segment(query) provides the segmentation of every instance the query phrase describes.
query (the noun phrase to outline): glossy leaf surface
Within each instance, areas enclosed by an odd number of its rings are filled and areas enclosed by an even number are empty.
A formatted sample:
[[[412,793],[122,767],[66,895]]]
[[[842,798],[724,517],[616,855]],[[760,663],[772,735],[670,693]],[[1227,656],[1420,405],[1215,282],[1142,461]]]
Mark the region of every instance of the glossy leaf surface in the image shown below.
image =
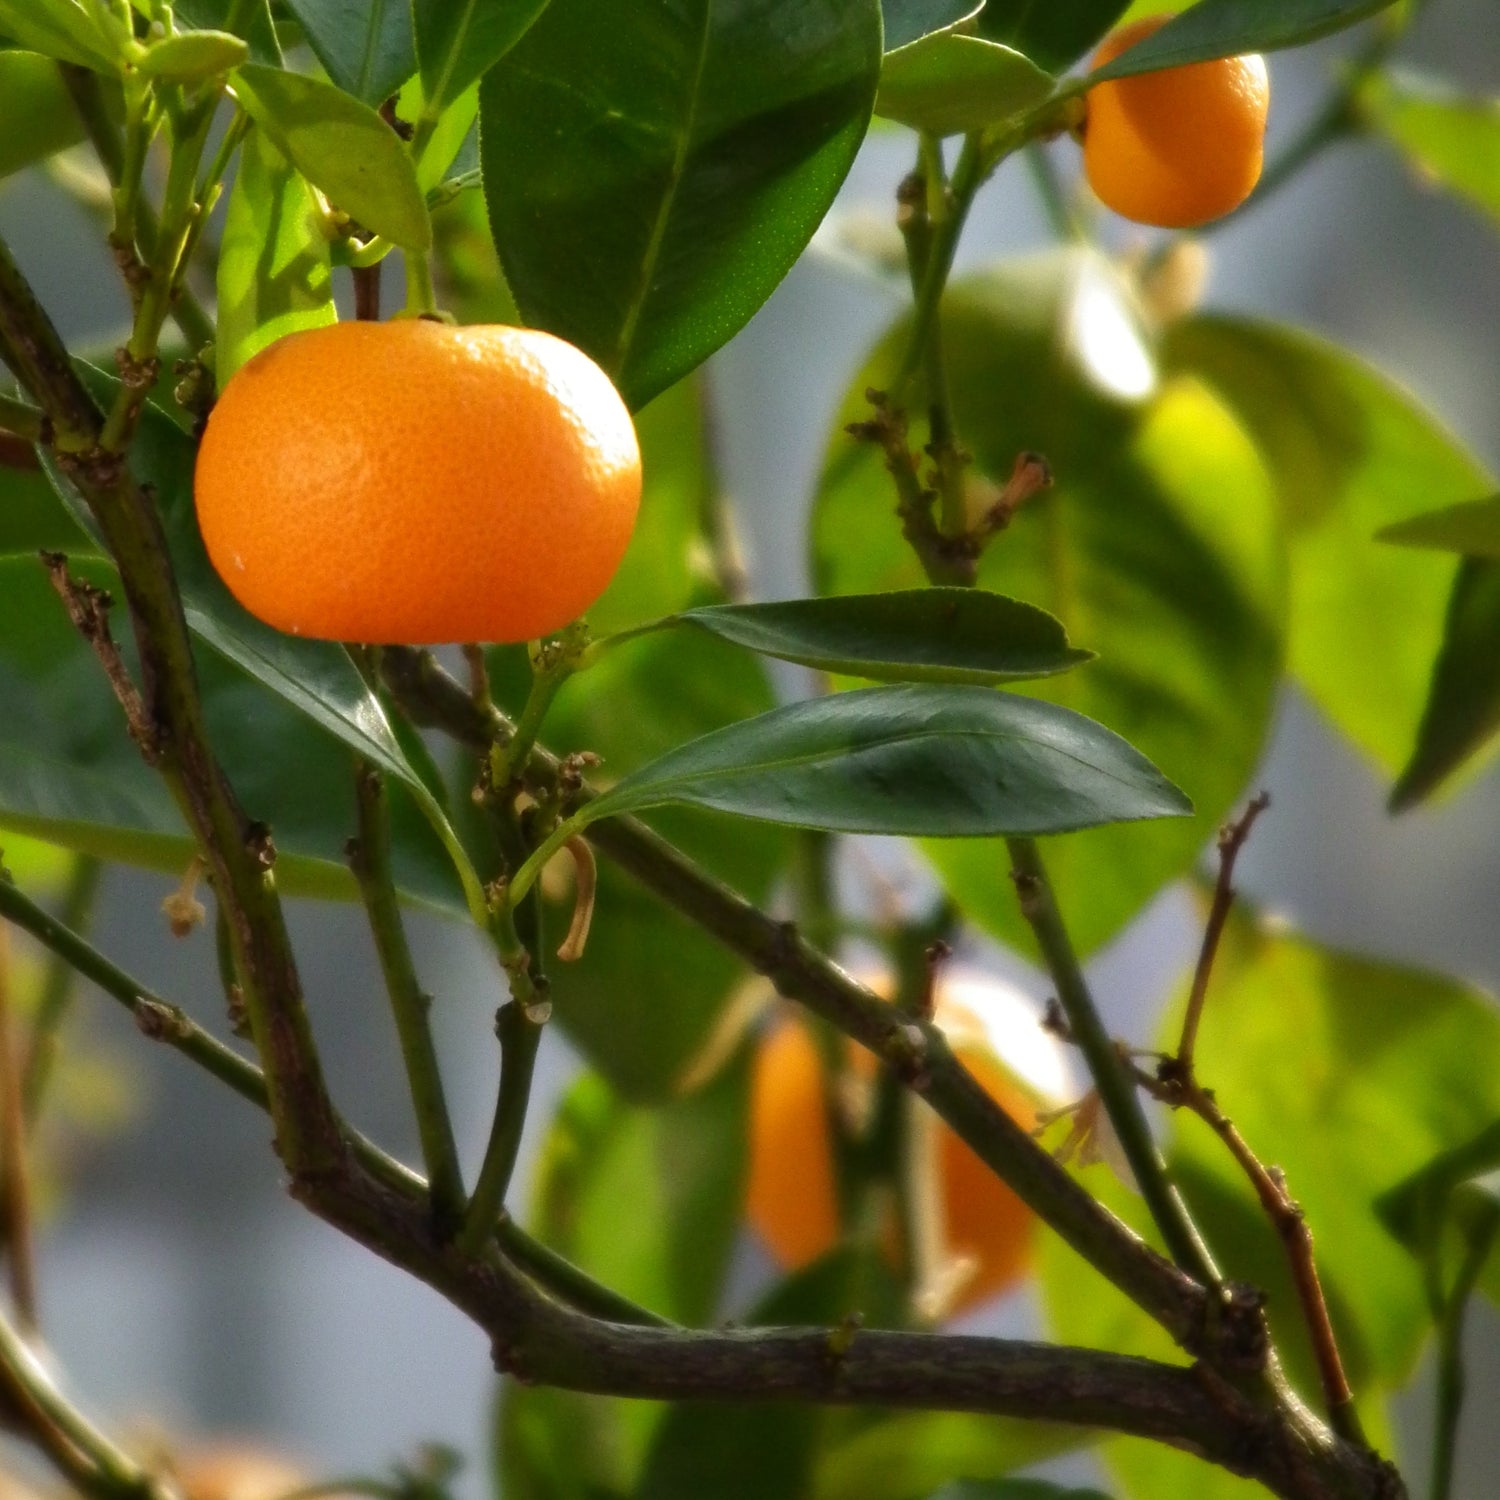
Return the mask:
[[[521,42],[488,73],[481,89],[481,149],[491,224],[508,281],[526,322],[559,334],[587,351],[612,376],[633,409],[689,371],[742,326],[779,283],[818,225],[852,162],[870,116],[880,61],[880,14],[876,0],[789,0],[777,6],[723,7],[701,0],[665,7],[652,0],[614,0],[603,13],[593,0],[554,0]]]
[[[1175,324],[1166,340],[1165,357],[1171,367],[1191,371],[1213,384],[1253,435],[1275,480],[1290,540],[1291,594],[1290,669],[1326,715],[1387,774],[1393,775],[1407,757],[1441,636],[1443,611],[1455,567],[1451,559],[1382,545],[1374,533],[1417,510],[1472,498],[1494,487],[1472,456],[1404,391],[1346,352],[1302,331],[1242,319],[1202,317]]]
[[[875,108],[876,114],[939,136],[976,131],[1025,111],[1046,99],[1053,90],[1055,80],[1021,53],[979,37],[949,31],[931,35],[885,56]]]
[[[980,34],[1022,52],[1042,68],[1058,73],[1082,57],[1115,23],[1129,6],[1129,0],[1074,0],[1068,4],[1059,4],[1054,0],[988,0],[979,18]]]
[[[987,685],[1053,675],[1091,660],[1092,653],[1071,647],[1061,622],[1036,607],[976,589],[933,588],[867,595],[758,604],[699,607],[672,617],[675,622],[693,626],[759,653],[818,669],[879,681],[927,681]]]
[[[973,19],[983,8],[983,4],[972,0],[881,0],[885,52],[889,53],[904,47],[927,35],[947,29],[962,21]]]
[[[791,704],[702,737],[649,763],[585,806],[585,821],[671,804],[698,806],[765,821],[833,831],[949,837],[1066,832],[1110,822],[1186,815],[1192,804],[1146,760],[1112,732],[1067,709],[981,688],[915,685],[872,688]]]
[[[1024,690],[1076,710],[1120,733],[1184,789],[1199,811],[1194,820],[1087,833],[1058,843],[1047,859],[1076,943],[1087,951],[1106,939],[1192,863],[1250,779],[1264,738],[1280,669],[1283,598],[1281,547],[1268,483],[1254,450],[1222,405],[1195,381],[1158,382],[1150,352],[1110,271],[1090,257],[1066,253],[1026,258],[953,283],[945,299],[944,344],[958,438],[973,455],[974,506],[983,507],[1025,449],[1052,461],[1057,484],[1026,503],[980,561],[979,586],[1037,604],[1062,621],[1072,639],[1099,652],[1098,661]],[[879,452],[846,436],[843,425],[869,416],[866,388],[888,389],[906,337],[904,323],[893,328],[854,377],[835,421],[813,524],[814,577],[820,591],[835,595],[917,587],[922,571],[899,529],[892,485]],[[1031,942],[1004,877],[1003,857],[984,844],[954,841],[926,849],[965,912],[992,933],[1024,948]],[[906,395],[913,451],[927,442],[921,381]]]
[[[369,105],[376,106],[395,93],[416,68],[410,0],[289,0],[289,8],[302,24],[312,48],[335,85]]]
[[[323,80],[250,63],[234,74],[234,90],[242,105],[304,176],[361,225],[407,249],[421,251],[430,247],[431,231],[424,197],[417,182],[414,165],[399,137],[372,108]]]
[[[1388,7],[1394,0],[1200,0],[1155,33],[1126,51],[1095,75],[1101,80],[1216,58],[1299,46],[1350,26]]]
[[[330,254],[313,191],[261,129],[250,130],[241,148],[237,173],[229,196],[217,268],[218,313],[215,375],[221,387],[247,359],[286,333],[336,322]]]

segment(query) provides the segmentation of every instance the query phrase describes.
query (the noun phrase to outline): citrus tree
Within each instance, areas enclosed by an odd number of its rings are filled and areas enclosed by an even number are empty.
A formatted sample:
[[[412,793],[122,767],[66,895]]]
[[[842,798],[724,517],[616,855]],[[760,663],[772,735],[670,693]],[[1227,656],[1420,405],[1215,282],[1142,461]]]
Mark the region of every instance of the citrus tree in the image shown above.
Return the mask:
[[[300,1204],[454,1303],[489,1336],[503,1380],[496,1467],[503,1496],[1042,1500],[1065,1492],[1015,1472],[1092,1444],[1115,1495],[1391,1500],[1408,1492],[1393,1460],[1386,1405],[1435,1336],[1440,1380],[1429,1493],[1449,1493],[1467,1302],[1500,1286],[1488,1255],[1500,1217],[1500,1021],[1461,982],[1323,948],[1234,904],[1233,863],[1266,804],[1251,784],[1280,686],[1292,680],[1392,783],[1393,811],[1421,802],[1478,753],[1500,720],[1500,504],[1482,467],[1415,400],[1348,352],[1288,326],[1198,310],[1196,228],[1268,195],[1332,141],[1369,130],[1493,213],[1494,108],[1418,86],[1390,66],[1419,0],[1201,0],[1169,18],[1120,1],[712,0],[0,0],[0,170],[48,169],[95,213],[134,313],[118,349],[69,350],[6,246],[0,252],[0,689],[0,913],[48,963],[0,992],[0,1149],[12,1314],[0,1323],[4,1421],[88,1496],[158,1500],[189,1480],[103,1433],[31,1351],[27,1173],[77,978],[131,1010],[141,1030],[270,1115],[277,1165]],[[874,117],[911,142],[888,236],[844,251],[910,281],[910,302],[837,400],[807,537],[814,597],[749,600],[717,456],[732,413],[707,390],[704,361],[750,320],[822,225]],[[353,1128],[326,1081],[316,995],[303,996],[286,899],[363,903],[420,1132],[420,1171]],[[466,1181],[402,908],[421,906],[478,929],[493,952],[499,1090],[480,1170]],[[179,937],[209,923],[224,985],[217,1003],[156,995],[89,942],[86,917],[100,861],[187,872],[165,915]],[[1083,963],[1172,883],[1202,890],[1202,952],[1154,1036],[1113,1037],[1102,1022]],[[1029,161],[1057,231],[1051,248],[954,277],[954,256],[975,198]],[[1267,165],[1264,57],[1363,23],[1321,113]],[[587,1060],[548,1129],[531,1203],[510,1192],[539,1044],[553,1027]],[[1046,1312],[1044,1341],[953,1333],[949,1319],[1031,1278]],[[950,960],[977,933],[1038,960],[1051,988],[1045,1010]],[[914,888],[850,896],[861,834],[897,836],[926,873]],[[725,1305],[730,1254],[747,1220],[781,1274],[751,1309]],[[1104,207],[1174,233],[1114,256]],[[447,1474],[403,1469],[375,1493],[435,1494]]]

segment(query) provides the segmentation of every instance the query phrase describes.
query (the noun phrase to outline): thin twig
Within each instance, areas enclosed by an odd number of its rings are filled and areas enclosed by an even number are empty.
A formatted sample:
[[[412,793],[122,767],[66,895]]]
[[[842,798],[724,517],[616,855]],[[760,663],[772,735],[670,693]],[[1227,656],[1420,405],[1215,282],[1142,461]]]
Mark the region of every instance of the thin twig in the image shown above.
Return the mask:
[[[1195,1046],[1209,982],[1222,933],[1235,897],[1232,881],[1236,861],[1258,818],[1270,805],[1269,793],[1262,791],[1249,802],[1240,818],[1222,828],[1218,836],[1219,868],[1215,890],[1194,974],[1177,1053],[1176,1065],[1190,1074],[1193,1069]]]

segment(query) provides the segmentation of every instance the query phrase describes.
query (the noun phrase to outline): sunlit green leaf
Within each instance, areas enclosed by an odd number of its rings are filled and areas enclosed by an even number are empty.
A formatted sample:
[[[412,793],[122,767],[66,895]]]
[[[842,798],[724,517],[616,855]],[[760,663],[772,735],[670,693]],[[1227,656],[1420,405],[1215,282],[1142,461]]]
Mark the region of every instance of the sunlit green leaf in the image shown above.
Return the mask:
[[[1404,545],[1456,552],[1464,555],[1500,560],[1500,494],[1428,512],[1383,528],[1376,534],[1380,540]]]
[[[282,58],[267,0],[177,0],[173,7],[174,18],[179,27],[230,30],[248,42],[252,62],[279,66]]]
[[[1391,0],[1238,0],[1200,0],[1152,35],[1123,53],[1095,75],[1102,80],[1220,57],[1299,46],[1347,27],[1389,6]]]
[[[416,69],[410,0],[288,0],[289,7],[302,25],[311,46],[334,84],[369,105],[378,105],[393,94]]]
[[[214,30],[181,32],[161,39],[151,45],[138,65],[140,71],[148,76],[172,82],[193,84],[226,73],[247,60],[249,53],[248,44],[236,34]]]
[[[1053,78],[1020,53],[982,38],[948,31],[930,35],[885,56],[875,108],[876,114],[940,136],[976,131],[1027,110],[1048,97],[1054,88]]]
[[[1403,810],[1426,798],[1459,769],[1491,745],[1500,723],[1500,562],[1484,559],[1466,559],[1459,568],[1448,603],[1443,640],[1411,758],[1402,770],[1391,795],[1392,810]]]
[[[17,50],[0,51],[0,179],[83,139],[83,127],[54,60],[37,53]]]
[[[110,74],[120,66],[128,40],[118,19],[103,7],[80,0],[0,0],[0,29],[23,47],[59,61],[75,63]]]
[[[1168,332],[1163,355],[1171,367],[1193,371],[1216,387],[1254,437],[1275,480],[1291,541],[1290,668],[1325,714],[1388,774],[1394,775],[1407,756],[1441,638],[1443,612],[1454,570],[1452,559],[1385,546],[1373,539],[1380,528],[1417,512],[1483,494],[1494,485],[1465,448],[1403,390],[1343,350],[1298,330],[1241,319],[1201,316],[1179,322]]]
[[[1493,219],[1500,219],[1500,98],[1462,95],[1447,84],[1402,72],[1373,75],[1360,95],[1359,105],[1366,118],[1393,143],[1424,180],[1463,196]]]
[[[491,224],[508,281],[526,320],[578,344],[611,374],[634,409],[686,373],[742,326],[778,284],[819,224],[852,161],[869,119],[881,56],[878,0],[851,0],[840,6],[793,0],[774,6],[724,7],[696,0],[666,9],[652,0],[615,0],[602,12],[594,0],[553,0],[538,22],[486,76],[481,92],[481,145]]]
[[[220,388],[249,357],[289,332],[335,323],[330,254],[312,189],[260,128],[252,128],[241,148],[239,166],[229,198],[217,268],[218,309],[215,372]]]
[[[927,681],[988,685],[1053,675],[1090,660],[1093,653],[1073,648],[1060,621],[1031,605],[976,589],[931,588],[861,596],[699,607],[671,617],[667,622],[697,627],[759,653],[818,669],[878,681]]]
[[[425,251],[431,243],[430,221],[412,161],[399,137],[374,110],[332,84],[311,77],[249,63],[234,73],[233,88],[242,105],[304,176],[361,225],[411,251]]]
[[[1094,1489],[1063,1488],[1043,1480],[961,1480],[947,1485],[929,1496],[927,1500],[1109,1500],[1101,1491]]]
[[[1192,804],[1124,740],[1094,722],[1058,706],[976,687],[913,685],[864,689],[795,703],[713,732],[658,758],[585,805],[581,822],[667,805],[696,806],[777,823],[845,832],[952,837],[1069,832],[1110,822],[1188,815]]]
[[[520,40],[546,7],[548,0],[411,0],[425,97],[442,108],[479,79]]]
[[[1223,407],[1196,381],[1158,382],[1150,354],[1112,272],[1090,256],[1064,252],[1008,263],[953,283],[944,300],[943,338],[958,439],[973,455],[971,510],[981,512],[1024,450],[1045,454],[1056,472],[1056,487],[1030,499],[980,559],[979,585],[1038,605],[1062,621],[1072,639],[1100,653],[1087,667],[1024,689],[1085,714],[1124,736],[1189,794],[1199,813],[1192,821],[1105,830],[1058,841],[1048,861],[1076,943],[1097,947],[1192,863],[1251,777],[1267,728],[1280,667],[1283,597],[1281,545],[1267,480],[1252,446]],[[879,452],[846,436],[843,425],[868,417],[867,388],[888,389],[907,337],[905,322],[894,327],[854,377],[835,422],[814,519],[814,577],[822,593],[841,594],[913,588],[923,577],[896,517],[894,491]],[[953,841],[926,848],[956,900],[985,929],[1023,948],[1031,943],[995,848],[975,841]],[[919,379],[905,397],[914,452],[926,442],[925,392]]]
[[[1065,5],[1054,0],[988,0],[979,18],[980,34],[1022,52],[1040,67],[1057,73],[1081,58],[1116,22],[1129,5],[1129,0],[1075,0]]]

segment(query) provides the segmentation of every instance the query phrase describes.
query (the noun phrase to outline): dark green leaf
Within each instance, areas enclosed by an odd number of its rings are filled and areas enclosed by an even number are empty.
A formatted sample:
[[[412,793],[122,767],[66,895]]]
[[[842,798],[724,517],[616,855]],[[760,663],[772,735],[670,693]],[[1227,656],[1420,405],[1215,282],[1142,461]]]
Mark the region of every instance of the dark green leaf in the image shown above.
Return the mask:
[[[974,589],[933,588],[878,594],[757,604],[700,607],[671,617],[673,621],[693,625],[754,651],[810,667],[878,681],[924,681],[993,685],[1008,681],[1054,675],[1091,659],[1093,653],[1071,647],[1062,624],[1044,611],[1012,599]]]
[[[1100,79],[1121,77],[1216,58],[1299,46],[1352,25],[1386,8],[1394,0],[1201,0],[1152,35],[1126,51],[1092,77]]]
[[[279,66],[282,58],[267,0],[177,0],[172,12],[178,25],[207,29],[231,30],[248,42],[252,62]]]
[[[161,39],[151,45],[137,67],[147,76],[172,82],[193,84],[224,74],[246,61],[249,55],[249,45],[236,34],[214,30],[181,32]]]
[[[1500,561],[1500,494],[1428,512],[1383,528],[1377,534],[1378,539],[1410,546],[1430,548]]]
[[[114,73],[123,61],[128,37],[120,21],[105,7],[76,0],[0,0],[0,29],[22,47],[61,61],[75,63],[107,73]]]
[[[481,150],[491,223],[505,273],[524,318],[579,345],[610,373],[634,409],[694,367],[746,322],[779,283],[820,222],[850,166],[868,121],[881,60],[878,0],[849,0],[841,5],[793,0],[774,6],[723,7],[701,0],[665,8],[654,0],[614,0],[603,13],[595,0],[555,0],[521,42],[487,74],[481,89]]]
[[[1437,184],[1464,197],[1492,218],[1500,221],[1500,98],[1463,96],[1447,85],[1403,73],[1374,75],[1359,96],[1363,115],[1393,142],[1427,184]]]
[[[689,1077],[709,1071],[728,1054],[724,1038],[748,1018],[733,1007],[751,977],[744,964],[606,860],[600,862],[596,919],[582,959],[549,967],[555,1014],[572,1041],[627,1099],[659,1100],[679,1092]],[[665,636],[607,656],[561,695],[546,723],[545,740],[558,753],[589,750],[604,756],[604,774],[618,778],[698,734],[767,710],[774,701],[761,661],[705,635]],[[746,825],[730,840],[707,814],[671,809],[652,820],[660,830],[751,901],[765,901],[788,855],[788,837],[778,828]],[[566,899],[549,906],[549,931],[564,932],[570,908]]]
[[[1281,668],[1283,562],[1272,497],[1256,453],[1224,408],[1196,381],[1157,382],[1150,354],[1111,270],[1089,255],[1048,253],[954,281],[944,299],[943,338],[957,433],[976,458],[970,476],[975,510],[987,505],[1025,449],[1047,455],[1056,473],[1056,487],[1028,501],[980,559],[979,582],[987,590],[1034,601],[1062,621],[1072,639],[1099,650],[1099,661],[1025,690],[1068,706],[1118,731],[1185,789],[1199,811],[1194,821],[1104,830],[1059,842],[1048,858],[1075,942],[1090,950],[1113,934],[1166,884],[1189,869],[1248,782],[1260,755]],[[848,438],[843,425],[868,417],[867,388],[889,389],[908,332],[905,320],[890,331],[854,378],[835,421],[813,523],[814,577],[820,592],[840,594],[911,588],[923,577],[896,517],[894,491],[878,450]],[[1023,949],[1031,943],[995,850],[979,842],[954,840],[926,849],[968,917]],[[919,379],[905,397],[914,451],[927,442],[925,392]]]
[[[978,20],[981,35],[1021,51],[1040,67],[1057,74],[1074,63],[1096,44],[1129,7],[1130,0],[1075,0],[1063,5],[1054,0],[988,0]]]
[[[972,20],[984,7],[982,0],[911,0],[881,0],[885,51],[889,52],[902,48],[930,34],[948,29],[963,21]]]
[[[162,781],[143,763],[95,658],[70,624],[35,555],[0,559],[0,699],[8,710],[0,719],[0,825],[105,858],[180,872],[194,851],[178,810]],[[355,825],[351,758],[346,747],[225,661],[205,652],[197,662],[210,738],[248,816],[271,824],[278,852],[276,882],[287,894],[350,899],[356,894],[342,850]],[[405,793],[398,786],[393,795],[399,887],[410,897],[450,910],[464,910],[446,857]],[[71,571],[123,597],[112,568],[97,559],[73,558]]]
[[[1471,455],[1405,392],[1343,350],[1298,330],[1240,319],[1205,317],[1182,320],[1170,329],[1163,354],[1170,367],[1202,376],[1223,395],[1257,443],[1277,486],[1291,542],[1290,668],[1324,713],[1386,773],[1394,776],[1408,753],[1440,642],[1442,613],[1454,572],[1452,559],[1385,547],[1372,539],[1381,526],[1409,517],[1414,510],[1472,498],[1494,486]]]
[[[546,7],[548,0],[411,0],[423,87],[428,107],[443,108],[479,79],[520,40]]]
[[[1443,639],[1413,752],[1391,792],[1392,811],[1405,810],[1429,796],[1461,767],[1490,745],[1500,724],[1500,562],[1467,558],[1459,569],[1448,605]]]
[[[412,160],[398,136],[375,111],[336,86],[318,79],[249,63],[235,73],[232,85],[242,105],[304,176],[361,225],[409,250],[424,251],[430,247],[431,231],[424,196],[418,184]]]
[[[288,332],[335,323],[329,243],[322,230],[318,207],[311,188],[260,128],[251,128],[241,149],[238,170],[229,199],[217,267],[218,314],[215,374],[220,387],[251,356]]]
[[[41,549],[63,551],[70,554],[94,552],[98,550],[59,501],[56,492],[41,470],[0,466],[0,553],[34,554]]]
[[[946,1485],[930,1496],[930,1500],[1108,1500],[1107,1496],[1095,1489],[1082,1490],[1070,1487],[1065,1489],[1043,1481],[1006,1479],[983,1481],[965,1480]]]
[[[302,24],[310,44],[334,84],[369,105],[378,105],[393,94],[417,70],[410,0],[288,0],[289,8]]]
[[[54,60],[31,51],[0,50],[0,179],[83,139],[82,125]]]
[[[1096,723],[1058,706],[973,687],[915,685],[866,689],[792,704],[694,740],[633,773],[584,807],[582,822],[665,805],[692,805],[788,825],[847,832],[950,837],[1068,832],[1109,822],[1187,815],[1190,801],[1126,742]]]
[[[874,112],[917,129],[940,135],[962,134],[981,129],[1029,109],[1049,97],[1056,81],[1019,52],[985,39],[949,31],[928,36],[885,56]]]

